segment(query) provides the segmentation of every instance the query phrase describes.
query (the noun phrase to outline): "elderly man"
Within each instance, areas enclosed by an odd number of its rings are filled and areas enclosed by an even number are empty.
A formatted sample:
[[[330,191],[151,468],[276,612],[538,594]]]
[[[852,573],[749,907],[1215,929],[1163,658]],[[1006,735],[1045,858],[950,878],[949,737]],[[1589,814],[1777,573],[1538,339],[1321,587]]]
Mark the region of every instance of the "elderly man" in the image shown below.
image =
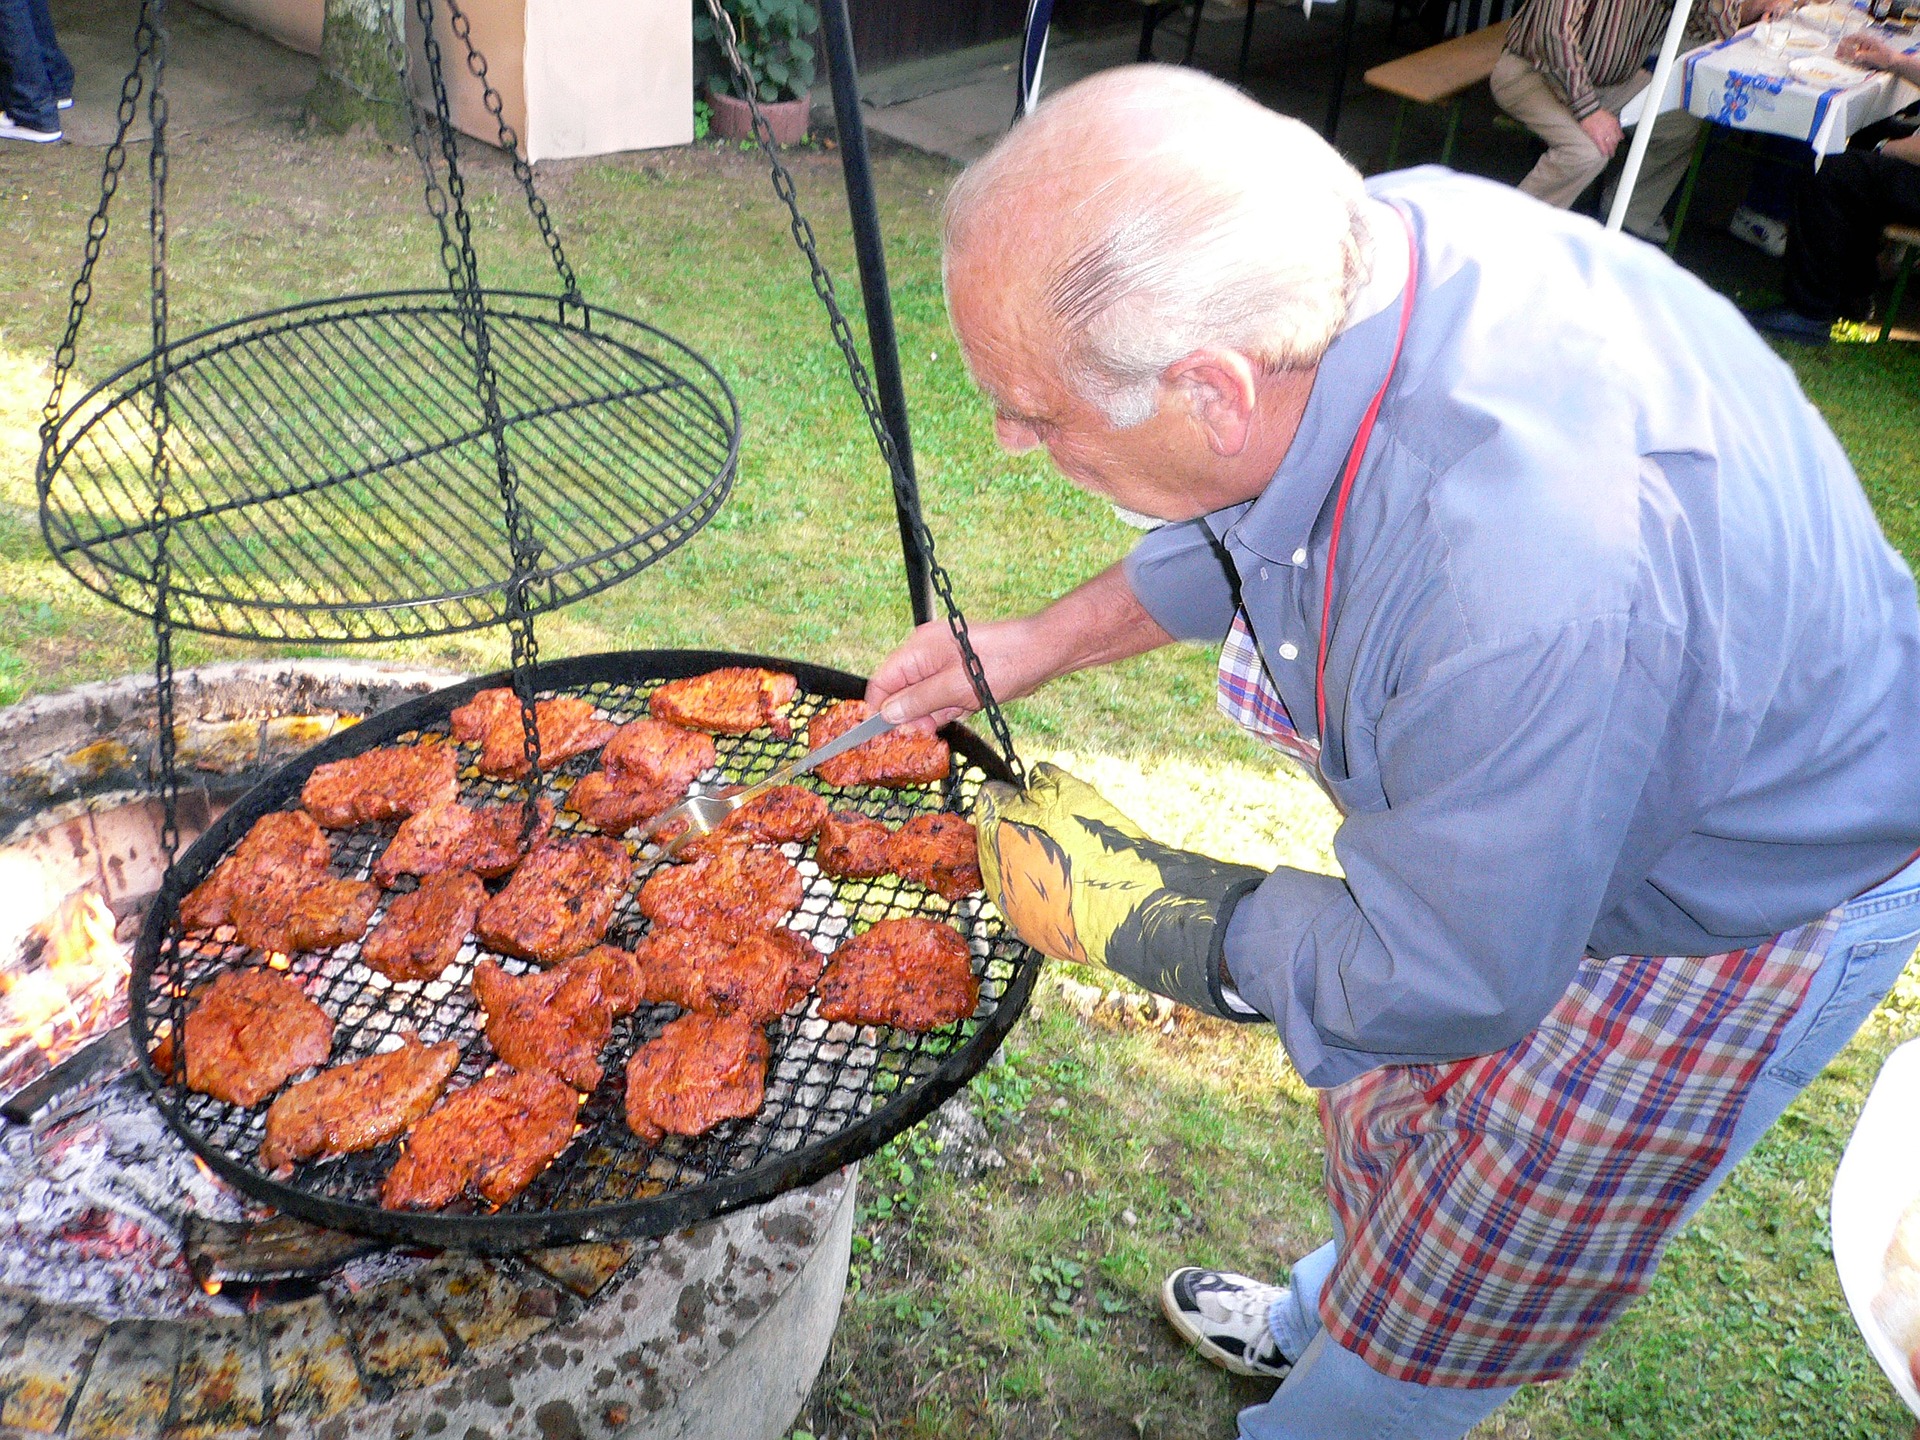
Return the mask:
[[[1041,766],[1024,793],[993,789],[977,814],[988,893],[1022,935],[1052,956],[1103,965],[1211,1013],[1269,1020],[1322,1105],[1334,1240],[1294,1264],[1289,1285],[1186,1268],[1167,1279],[1169,1318],[1212,1361],[1284,1382],[1240,1420],[1245,1437],[1458,1437],[1526,1381],[1558,1377],[1649,1282],[1664,1243],[1869,1013],[1920,938],[1920,640],[1914,589],[1828,429],[1736,311],[1654,251],[1496,185],[1429,169],[1362,180],[1313,134],[1189,70],[1110,71],[1060,93],[959,179],[946,208],[946,277],[953,327],[1009,450],[1044,446],[1063,473],[1097,496],[1164,522],[1124,561],[1032,615],[973,628],[988,678],[1002,696],[1180,639],[1223,643],[1219,698],[1234,717],[1310,767],[1346,818],[1335,842],[1345,877],[1235,866],[1157,845],[1080,781]],[[971,694],[946,630],[925,626],[876,671],[869,698],[898,720],[964,714]]]

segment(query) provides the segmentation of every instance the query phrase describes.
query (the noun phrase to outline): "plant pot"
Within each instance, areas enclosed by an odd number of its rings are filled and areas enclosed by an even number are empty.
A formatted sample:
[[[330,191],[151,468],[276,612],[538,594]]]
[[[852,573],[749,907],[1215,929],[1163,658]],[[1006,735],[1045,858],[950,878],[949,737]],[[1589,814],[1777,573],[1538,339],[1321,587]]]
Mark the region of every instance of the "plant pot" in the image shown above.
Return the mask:
[[[711,134],[718,139],[737,140],[754,138],[750,108],[747,102],[728,93],[711,83],[708,88],[708,99],[712,109]],[[780,145],[797,144],[808,136],[810,99],[803,96],[796,99],[761,103],[760,108],[768,123],[776,143]]]

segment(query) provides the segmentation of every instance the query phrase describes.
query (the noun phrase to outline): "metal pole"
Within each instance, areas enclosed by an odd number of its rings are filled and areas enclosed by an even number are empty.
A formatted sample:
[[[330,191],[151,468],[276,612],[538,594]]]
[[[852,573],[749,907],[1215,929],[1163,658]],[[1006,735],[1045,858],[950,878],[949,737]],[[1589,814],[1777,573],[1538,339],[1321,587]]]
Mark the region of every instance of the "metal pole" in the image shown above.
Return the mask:
[[[1676,64],[1676,58],[1692,7],[1691,0],[1677,0],[1667,27],[1651,81],[1641,95],[1643,107],[1633,135],[1606,225],[1610,231],[1620,231],[1637,182],[1647,148]]]
[[[1334,143],[1344,98],[1344,86],[1350,59],[1352,43],[1360,0],[1346,0],[1346,8],[1342,18],[1337,44],[1333,79],[1322,137],[1330,144]]]
[[[846,0],[824,0],[821,9],[836,123],[855,248],[864,299],[874,375],[882,413],[899,457],[894,498],[914,624],[924,624],[933,617],[929,563],[914,534],[920,503],[912,456],[905,395],[857,80]]]

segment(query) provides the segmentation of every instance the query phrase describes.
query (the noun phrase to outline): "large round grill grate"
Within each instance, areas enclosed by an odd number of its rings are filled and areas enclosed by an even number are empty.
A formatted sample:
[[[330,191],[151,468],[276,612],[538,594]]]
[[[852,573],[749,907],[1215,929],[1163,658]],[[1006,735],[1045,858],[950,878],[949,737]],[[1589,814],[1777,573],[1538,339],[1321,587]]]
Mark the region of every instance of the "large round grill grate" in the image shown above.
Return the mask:
[[[250,318],[171,343],[166,352],[168,620],[177,627],[246,639],[351,642],[438,635],[504,622],[513,565],[489,428],[455,297],[427,290],[322,301]],[[559,297],[495,291],[484,296],[507,449],[536,549],[525,608],[533,614],[561,607],[631,575],[693,535],[717,510],[732,483],[740,440],[737,407],[723,379],[695,352],[641,322]],[[92,591],[145,616],[157,609],[152,360],[146,358],[100,384],[62,417],[40,474],[41,525],[52,554]]]
[[[160,1032],[177,1025],[189,994],[224,970],[263,959],[232,940],[188,937],[172,957],[161,941],[179,895],[201,880],[267,811],[297,806],[300,786],[316,764],[447,729],[449,712],[498,676],[440,691],[362,723],[286,766],[249,793],[180,860],[173,885],[156,901],[140,940],[131,980],[131,1017],[145,1074],[171,1124],[221,1174],[256,1198],[320,1223],[423,1244],[494,1250],[519,1249],[603,1235],[659,1234],[813,1180],[866,1154],[923,1116],[985,1064],[1026,1003],[1039,960],[977,895],[954,904],[897,879],[833,880],[802,858],[807,893],[790,924],[825,949],[882,918],[917,914],[949,920],[968,938],[981,1001],[972,1019],[926,1035],[824,1022],[813,998],[772,1025],[766,1104],[758,1116],[650,1149],[628,1131],[624,1116],[624,1063],[631,1050],[680,1012],[652,1005],[619,1022],[602,1057],[607,1077],[583,1107],[574,1142],[527,1191],[499,1212],[411,1213],[380,1209],[377,1191],[399,1145],[300,1167],[282,1184],[257,1166],[266,1106],[244,1110],[163,1080],[144,1058]],[[466,981],[483,951],[470,940],[455,967],[437,981],[395,984],[358,962],[358,944],[290,957],[291,972],[337,1022],[331,1064],[371,1055],[408,1029],[429,1043],[457,1039],[464,1057],[452,1085],[467,1084],[495,1064]],[[791,710],[795,737],[716,737],[720,771],[727,781],[751,782],[804,752],[805,719],[836,699],[861,694],[864,682],[845,673],[779,660],[704,652],[630,652],[548,663],[531,672],[538,693],[584,695],[615,723],[640,717],[659,682],[730,664],[758,664],[795,673],[802,689]],[[983,780],[1007,777],[1004,762],[972,734],[949,727],[955,767],[947,783],[907,790],[819,788],[835,805],[899,824],[914,814],[941,809],[966,813]],[[364,879],[395,827],[386,825],[332,833],[335,872]],[[520,798],[522,787],[479,776],[466,746],[461,795],[468,800]],[[570,760],[545,777],[543,792],[556,799],[598,762],[597,752]],[[629,946],[646,928],[628,894],[607,940]],[[555,832],[592,831],[561,804]]]

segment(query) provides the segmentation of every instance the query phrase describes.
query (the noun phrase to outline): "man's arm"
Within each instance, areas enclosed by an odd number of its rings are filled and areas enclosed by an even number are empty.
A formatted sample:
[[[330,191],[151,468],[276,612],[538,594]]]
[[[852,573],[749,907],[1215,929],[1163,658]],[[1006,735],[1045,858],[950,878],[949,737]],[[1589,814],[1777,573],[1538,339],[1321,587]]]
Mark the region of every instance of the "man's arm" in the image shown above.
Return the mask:
[[[1836,49],[1836,57],[1844,62],[1874,70],[1888,71],[1916,85],[1920,85],[1920,58],[1897,51],[1876,37],[1861,34],[1843,37]],[[1885,146],[1886,153],[1895,153],[1895,144]]]
[[[1004,701],[1027,695],[1048,681],[1077,670],[1126,659],[1168,643],[1174,638],[1154,620],[1132,591],[1122,564],[1116,564],[1030,616],[969,626],[969,636],[995,697]],[[905,643],[882,663],[868,682],[867,701],[898,724],[928,716],[937,726],[979,709],[950,627],[942,619],[919,626]]]

